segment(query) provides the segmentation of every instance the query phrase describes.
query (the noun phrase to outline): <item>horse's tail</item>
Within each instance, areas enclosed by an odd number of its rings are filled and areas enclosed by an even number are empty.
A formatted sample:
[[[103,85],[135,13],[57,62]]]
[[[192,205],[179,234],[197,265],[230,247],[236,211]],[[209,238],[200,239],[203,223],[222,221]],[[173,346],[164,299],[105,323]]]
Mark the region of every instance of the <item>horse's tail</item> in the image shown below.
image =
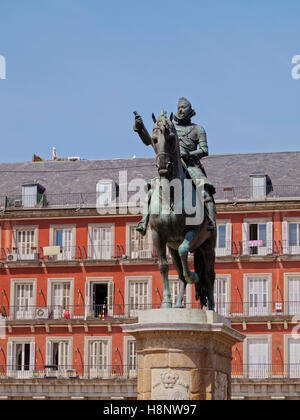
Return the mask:
[[[206,270],[205,263],[206,265],[205,259],[203,253],[199,247],[194,253],[194,268],[199,278],[199,282],[195,285],[195,290],[196,296],[195,294],[196,303],[199,299],[201,304],[202,307],[207,306],[207,298],[208,292],[207,287]]]

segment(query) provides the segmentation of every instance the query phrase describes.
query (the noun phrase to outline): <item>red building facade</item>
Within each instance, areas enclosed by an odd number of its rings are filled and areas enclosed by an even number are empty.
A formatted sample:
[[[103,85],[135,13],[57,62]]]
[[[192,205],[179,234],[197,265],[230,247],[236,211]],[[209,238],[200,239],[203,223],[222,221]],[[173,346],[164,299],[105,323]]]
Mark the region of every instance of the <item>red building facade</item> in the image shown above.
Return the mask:
[[[121,324],[136,322],[138,310],[160,307],[162,296],[162,283],[150,234],[145,239],[136,234],[135,225],[141,216],[128,214],[100,215],[82,194],[72,192],[70,197],[67,192],[49,193],[51,181],[55,184],[60,169],[51,161],[51,171],[45,192],[24,180],[24,170],[19,172],[13,183],[23,187],[22,197],[6,195],[0,219],[1,233],[0,298],[0,398],[26,398],[25,391],[13,391],[12,384],[17,380],[23,382],[24,388],[29,380],[47,384],[47,378],[81,382],[96,381],[106,390],[104,380],[110,380],[111,387],[102,397],[134,398],[137,372],[134,338],[122,333]],[[235,398],[297,398],[300,393],[300,345],[297,316],[300,312],[300,196],[296,182],[289,189],[274,185],[269,189],[266,174],[248,174],[248,187],[233,187],[220,173],[224,185],[216,179],[217,193],[218,242],[216,250],[216,310],[231,320],[232,326],[246,335],[245,343],[233,347],[233,393]],[[63,171],[84,174],[93,170],[87,163],[68,162]],[[177,275],[170,260],[170,281],[173,302],[175,301],[179,285]],[[29,164],[27,170],[31,178],[36,177],[38,169],[41,180],[49,168]],[[187,307],[197,308],[193,287],[187,286],[185,301]],[[205,162],[209,172],[222,164],[222,158],[213,157]],[[148,166],[152,171],[152,160],[136,160],[131,167]],[[94,161],[99,172],[110,162]],[[146,178],[151,174],[143,168],[142,175]],[[87,393],[79,394],[84,398],[93,398]],[[104,177],[97,172],[95,182]],[[121,382],[125,382],[124,387],[115,391]],[[273,157],[262,153],[261,158]],[[271,161],[272,168],[278,156]]]

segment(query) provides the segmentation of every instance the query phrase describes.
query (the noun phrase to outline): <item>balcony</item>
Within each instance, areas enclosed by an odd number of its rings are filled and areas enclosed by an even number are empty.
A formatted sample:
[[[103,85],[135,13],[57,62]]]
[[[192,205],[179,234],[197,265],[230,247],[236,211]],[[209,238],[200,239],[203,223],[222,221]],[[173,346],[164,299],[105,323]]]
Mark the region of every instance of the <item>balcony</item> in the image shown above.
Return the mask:
[[[247,241],[239,241],[238,246],[238,253],[240,257],[250,258],[255,259],[255,258],[260,259],[268,257],[276,257],[280,255],[280,252],[278,244],[276,241],[270,241],[251,240]]]
[[[28,365],[19,366],[13,365],[14,366],[6,365],[0,365],[0,381],[6,379],[62,379],[66,380],[75,379],[80,379],[84,380],[91,379],[116,379],[120,380],[137,379],[137,366],[121,365],[96,365],[87,365],[83,364],[79,365],[37,365],[33,367]]]
[[[233,362],[232,365],[232,379],[252,379],[256,380],[273,379],[283,379],[281,378],[290,379],[300,379],[300,364],[262,364],[237,364]]]
[[[226,187],[218,185],[216,187],[216,193],[215,198],[217,202],[236,202],[259,201],[271,201],[293,199],[300,200],[300,185],[268,185],[265,187],[251,186],[250,184],[245,186],[231,186]]]
[[[215,310],[221,315],[225,317],[232,318],[250,318],[263,317],[267,318],[272,316],[273,317],[292,317],[296,316],[300,314],[300,301],[294,301],[285,302],[281,301],[273,302],[269,302],[266,300],[255,300],[248,302],[225,302],[216,300],[215,305]]]
[[[14,210],[51,209],[95,209],[100,194],[96,192],[85,192],[56,194],[48,193],[40,193],[31,195],[0,196],[0,208],[7,210]],[[250,184],[245,186],[228,186],[216,185],[216,193],[215,198],[217,202],[230,202],[265,201],[300,200],[300,185],[268,185],[265,187],[251,186]]]
[[[13,306],[8,306],[0,305],[0,321],[2,320],[11,322],[16,321],[20,323],[29,321],[38,324],[42,322],[57,322],[68,323],[71,321],[85,322],[89,321],[93,322],[98,321],[111,321],[115,319],[137,318],[139,310],[159,309],[161,306],[161,302],[149,304],[135,304],[93,305],[62,305],[40,306],[35,305]],[[215,307],[216,312],[223,316],[232,319],[265,318],[267,319],[276,317],[282,319],[291,318],[300,314],[300,301],[280,302],[255,301],[247,302],[225,302],[216,300]],[[192,309],[200,309],[200,305],[198,301],[197,303],[186,303],[186,307]]]
[[[5,365],[0,365],[0,381],[6,379],[80,379],[84,380],[88,379],[92,380],[97,379],[130,379],[137,380],[137,365],[88,365],[84,364],[76,365],[36,365],[33,367],[28,365],[18,367],[14,364],[13,366]],[[286,364],[282,363],[276,364],[239,364],[232,362],[232,380],[243,380],[248,379],[252,380],[283,379],[300,379],[300,363],[294,364]]]
[[[139,310],[155,309],[160,308],[161,304],[132,304],[96,305],[93,304],[89,305],[60,305],[42,306],[30,305],[8,306],[0,305],[0,321],[2,320],[11,322],[16,321],[20,323],[34,322],[38,324],[42,322],[59,322],[68,323],[71,321],[84,321],[85,323],[88,321],[111,321],[114,319],[135,318]]]
[[[24,249],[16,248],[2,248],[0,251],[0,262],[9,266],[34,266],[43,264],[48,265],[63,265],[72,263],[75,265],[81,263],[87,265],[145,264],[152,264],[157,261],[157,253],[152,244],[142,245],[141,249],[132,249],[127,251],[125,246],[121,245],[77,246],[72,246],[32,247]],[[295,245],[282,241],[269,241],[265,242],[261,241],[230,241],[215,250],[217,262],[242,260],[257,261],[280,259],[294,259],[298,260],[300,257],[300,246]],[[172,263],[171,254],[167,252],[169,262]],[[188,258],[193,259],[193,254],[190,254]]]

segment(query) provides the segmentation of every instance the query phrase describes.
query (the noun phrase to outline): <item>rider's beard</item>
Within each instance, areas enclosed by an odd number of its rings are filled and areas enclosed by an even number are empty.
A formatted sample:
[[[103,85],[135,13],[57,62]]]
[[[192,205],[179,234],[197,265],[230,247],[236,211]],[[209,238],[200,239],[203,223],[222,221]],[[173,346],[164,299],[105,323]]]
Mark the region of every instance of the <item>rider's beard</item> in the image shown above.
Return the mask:
[[[174,115],[174,118],[176,122],[182,125],[186,125],[190,123],[191,122],[191,118],[195,116],[196,114],[196,112],[192,109],[185,113],[183,117],[179,117],[178,112]]]

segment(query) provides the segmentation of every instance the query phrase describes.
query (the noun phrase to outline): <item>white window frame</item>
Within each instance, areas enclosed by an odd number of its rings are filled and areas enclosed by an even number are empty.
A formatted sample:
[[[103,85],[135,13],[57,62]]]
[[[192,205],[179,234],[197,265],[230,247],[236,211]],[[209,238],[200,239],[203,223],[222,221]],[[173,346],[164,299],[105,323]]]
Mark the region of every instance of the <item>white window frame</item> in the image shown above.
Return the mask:
[[[130,287],[131,283],[142,282],[146,282],[147,284],[147,302],[145,303],[146,307],[146,308],[150,309],[152,306],[152,276],[126,276],[125,279],[125,312],[128,317],[137,316],[138,310],[133,310],[129,307],[131,306],[130,301]]]
[[[22,204],[24,208],[34,208],[37,206],[38,202],[37,203],[38,195],[38,184],[34,185],[33,184],[31,185],[23,185],[22,188]],[[27,191],[31,192],[30,194],[26,194]]]
[[[272,314],[272,274],[270,273],[262,273],[248,274],[247,272],[244,276],[244,315],[249,316],[267,316]],[[249,280],[262,279],[260,278],[265,278],[267,281],[267,304],[266,313],[261,313],[260,315],[259,311],[256,315],[251,315],[249,305],[250,305],[249,298],[249,289],[248,284]]]
[[[140,236],[141,240],[145,240],[143,239],[146,238],[150,239],[150,242],[145,244],[148,245],[147,249],[143,249],[133,252],[132,249],[132,245],[131,232],[132,228],[137,226],[137,223],[129,222],[130,223],[126,223],[126,255],[131,259],[151,259],[153,254],[153,244],[152,239],[151,230],[149,227],[147,230],[147,235],[144,237]]]
[[[102,223],[98,224],[89,224],[88,227],[88,258],[93,260],[97,260],[97,258],[93,258],[93,246],[94,246],[92,242],[93,234],[93,229],[97,228],[101,229],[103,228],[110,229],[111,233],[110,249],[109,253],[110,255],[108,259],[108,260],[113,259],[115,256],[115,223]],[[100,260],[104,260],[105,259],[100,256]],[[100,254],[103,254],[100,249]],[[108,258],[105,258],[106,261],[107,259]]]
[[[68,355],[67,369],[64,369],[67,367],[61,368],[60,369],[59,365],[57,370],[53,371],[57,373],[57,376],[67,376],[67,370],[71,370],[73,365],[72,363],[73,361],[73,339],[72,337],[60,336],[51,336],[46,338],[46,365],[51,364],[50,358],[52,357],[52,354],[49,354],[49,350],[50,344],[56,343],[67,342],[68,344]],[[49,372],[54,370],[48,369]]]
[[[61,261],[67,261],[71,260],[75,258],[76,248],[76,224],[59,224],[55,225],[50,225],[50,238],[49,240],[50,246],[56,246],[55,241],[55,235],[56,231],[61,230],[71,230],[71,249],[70,253],[67,253],[66,250],[61,250],[63,251],[59,255],[52,257],[56,259],[54,260]],[[65,252],[66,254],[63,253]]]
[[[13,227],[12,236],[12,254],[15,255],[20,258],[20,261],[33,260],[35,259],[35,256],[38,252],[38,238],[39,226],[35,225],[29,225],[19,226],[17,225]],[[34,231],[34,244],[33,248],[36,250],[32,250],[32,253],[27,255],[26,254],[22,255],[19,250],[18,245],[17,237],[19,232],[25,232],[23,231],[28,232]],[[17,251],[15,250],[18,249]]]
[[[299,379],[300,377],[300,364],[299,362],[299,367],[293,371],[293,369],[291,369],[290,362],[290,351],[289,353],[290,348],[289,345],[290,341],[296,341],[300,343],[300,333],[296,339],[295,335],[285,334],[284,337],[284,364],[285,366],[289,366],[290,368],[289,372],[286,371],[286,375],[291,379]],[[297,374],[295,375],[294,371],[295,372],[296,370]]]
[[[289,225],[292,224],[299,224],[300,226],[300,218],[298,217],[287,217],[289,218],[284,218],[282,224],[282,235],[283,249],[283,253],[286,255],[299,255],[300,253],[300,246],[292,246],[290,245],[289,232]],[[299,234],[300,236],[300,231]]]
[[[248,369],[249,365],[249,342],[253,341],[257,341],[259,340],[267,342],[268,350],[267,358],[268,358],[267,364],[268,366],[272,366],[272,336],[271,334],[265,335],[261,335],[255,334],[257,335],[247,335],[246,339],[245,339],[243,344],[244,366],[244,375],[247,371],[248,375],[248,379],[250,376],[250,369]],[[264,379],[268,378],[272,376],[272,372],[267,372],[264,376],[264,374],[257,378],[256,376],[252,378],[254,379]]]
[[[97,183],[96,188],[96,194],[97,192],[96,201],[96,206],[98,209],[102,209],[109,208],[113,203],[114,197],[116,194],[116,184],[111,180],[102,180]],[[107,194],[108,196],[108,200],[104,200],[103,195],[102,197],[103,191],[99,190],[105,186],[109,186],[109,190]]]
[[[298,315],[300,319],[300,299],[292,302],[290,302],[289,295],[289,280],[295,279],[299,279],[299,283],[300,281],[300,272],[296,273],[284,273],[284,297],[285,309],[285,313],[293,316],[297,316]],[[291,304],[292,303],[296,310],[292,311],[290,306]],[[294,313],[294,312],[298,312],[299,313]]]
[[[13,337],[9,337],[7,344],[7,376],[16,378],[21,379],[27,379],[32,377],[35,369],[36,357],[36,351],[35,338],[29,337],[19,337],[17,338]],[[15,346],[18,344],[30,344],[30,353],[29,357],[30,363],[30,369],[27,371],[19,371],[12,369],[13,365],[16,363],[16,350]]]
[[[274,224],[272,218],[250,218],[248,219],[244,219],[242,227],[243,243],[243,255],[248,256],[254,257],[272,255],[273,253],[273,230]],[[258,247],[258,254],[250,255],[250,247],[248,246],[250,231],[250,224],[266,225],[266,247]]]
[[[89,336],[85,336],[84,341],[84,358],[85,370],[85,374],[89,377],[97,378],[97,376],[102,377],[108,376],[109,377],[111,373],[112,361],[112,336],[95,336],[91,337]],[[108,344],[107,365],[107,369],[100,369],[98,373],[96,368],[91,374],[89,363],[90,352],[90,343],[94,342],[97,341],[104,341]]]
[[[136,369],[129,369],[130,365],[129,360],[129,343],[134,342],[136,343],[136,339],[133,337],[128,336],[124,336],[123,349],[124,369],[124,373],[130,377],[135,378],[137,377],[138,365],[138,358],[137,351],[135,356],[136,358]]]
[[[92,288],[93,284],[107,284],[108,288],[108,293],[107,300],[108,306],[107,311],[107,315],[111,317],[114,316],[114,292],[115,290],[114,277],[87,277],[85,285],[85,319],[90,319],[90,314],[93,315],[93,305],[91,301]]]
[[[70,285],[70,318],[74,317],[73,316],[74,310],[74,282],[75,282],[74,278],[48,278],[47,283],[47,305],[49,309],[53,312],[54,319],[63,319],[64,317],[64,311],[63,309],[59,310],[59,308],[52,308],[53,304],[52,299],[53,301],[53,288],[54,284],[65,283],[69,283]]]
[[[16,295],[16,286],[19,285],[33,285],[32,309],[28,311],[29,313],[23,318],[17,318],[20,319],[34,319],[34,315],[36,306],[37,298],[37,278],[27,279],[13,278],[15,279],[11,279],[10,284],[10,319],[17,319]]]
[[[226,317],[227,316],[231,313],[231,275],[229,274],[221,274],[217,273],[219,274],[216,274],[215,284],[218,280],[225,279],[226,281],[226,300],[225,302],[221,302],[221,307],[224,308],[224,311],[219,312],[219,314]],[[216,312],[218,312],[218,306],[217,302],[215,302],[216,308]]]
[[[265,175],[251,175],[250,178],[251,195],[251,199],[260,200],[265,200],[267,195],[267,176]],[[255,186],[254,183],[254,179],[258,179],[261,181],[263,185],[261,186]],[[259,188],[258,192],[257,189],[257,188]]]
[[[225,244],[225,248],[219,248],[218,245],[218,236],[217,238],[217,242],[215,252],[216,250],[216,257],[220,257],[231,256],[232,254],[232,223],[230,219],[226,219],[228,220],[217,220],[217,233],[218,231],[218,227],[221,226],[225,226],[226,231],[225,229],[226,234],[225,239],[226,243]]]

